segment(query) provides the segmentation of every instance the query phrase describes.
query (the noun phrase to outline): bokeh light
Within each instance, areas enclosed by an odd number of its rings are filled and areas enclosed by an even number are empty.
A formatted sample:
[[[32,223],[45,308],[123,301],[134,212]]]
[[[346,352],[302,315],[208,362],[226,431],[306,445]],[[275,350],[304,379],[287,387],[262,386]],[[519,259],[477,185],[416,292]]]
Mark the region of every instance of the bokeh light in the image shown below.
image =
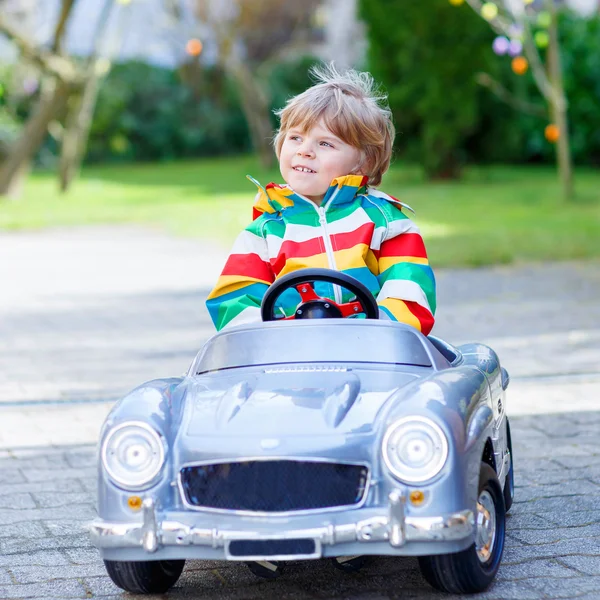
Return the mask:
[[[534,37],[535,44],[540,48],[543,49],[548,47],[550,40],[548,33],[544,31],[537,31]]]
[[[560,128],[555,124],[550,124],[546,126],[544,133],[546,140],[551,143],[555,143],[559,140],[560,136]]]
[[[485,20],[490,21],[494,20],[498,15],[498,9],[497,5],[493,2],[487,2],[482,6],[481,11],[482,16]]]
[[[523,75],[528,72],[529,64],[526,58],[522,56],[518,56],[513,59],[511,66],[514,73],[518,75]]]
[[[194,38],[189,40],[186,44],[186,51],[189,55],[194,56],[198,56],[202,53],[203,45],[199,39]]]
[[[504,55],[508,52],[510,45],[510,41],[504,36],[499,36],[494,39],[493,45],[493,51],[498,55]]]

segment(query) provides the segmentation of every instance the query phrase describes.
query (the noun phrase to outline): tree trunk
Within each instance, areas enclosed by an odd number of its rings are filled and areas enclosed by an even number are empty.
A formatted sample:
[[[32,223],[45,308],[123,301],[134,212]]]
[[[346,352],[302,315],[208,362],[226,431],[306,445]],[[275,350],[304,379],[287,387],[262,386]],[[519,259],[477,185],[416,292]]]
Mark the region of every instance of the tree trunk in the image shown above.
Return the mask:
[[[43,92],[37,105],[24,127],[19,138],[11,145],[8,155],[0,167],[0,195],[8,196],[15,198],[20,188],[18,179],[28,172],[28,167],[36,152],[43,142],[47,132],[48,125],[65,106],[70,92],[69,86],[54,78]]]
[[[553,0],[546,0],[547,8],[552,16],[552,22],[549,31],[550,41],[548,49],[548,74],[553,90],[553,97],[550,103],[550,114],[552,121],[559,129],[559,138],[557,144],[557,163],[564,201],[572,200],[573,194],[573,173],[568,122],[568,109],[565,95],[560,53],[560,45],[558,33],[557,14]]]
[[[84,156],[91,127],[98,94],[100,87],[100,78],[95,69],[86,82],[83,93],[79,95],[69,111],[62,140],[59,168],[59,184],[61,192],[66,192],[79,171]]]
[[[240,62],[228,65],[230,71],[238,84],[238,89],[240,93],[242,108],[249,126],[252,141],[254,148],[258,152],[261,164],[264,168],[269,168],[273,165],[275,156],[272,146],[273,129],[269,117],[269,105],[263,90],[246,67]]]

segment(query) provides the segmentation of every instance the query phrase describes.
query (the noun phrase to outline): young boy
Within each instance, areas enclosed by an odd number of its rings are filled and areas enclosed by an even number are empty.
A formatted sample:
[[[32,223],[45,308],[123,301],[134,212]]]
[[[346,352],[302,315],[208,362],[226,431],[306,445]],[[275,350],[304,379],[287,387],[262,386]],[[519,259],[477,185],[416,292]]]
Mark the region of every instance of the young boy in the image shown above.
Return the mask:
[[[380,309],[380,317],[410,324],[425,334],[433,328],[435,307],[435,281],[418,227],[404,214],[402,202],[376,189],[390,163],[395,132],[386,98],[377,94],[371,75],[350,70],[341,74],[331,67],[313,70],[317,84],[290,100],[279,112],[280,128],[275,138],[275,148],[284,185],[270,183],[264,188],[254,181],[259,188],[254,207],[254,220],[238,237],[215,288],[208,297],[207,306],[217,329],[260,320],[260,305],[267,288],[278,278],[294,270],[311,267],[328,268],[344,272],[361,281],[375,296]],[[280,297],[282,313],[292,315],[300,299],[293,292]],[[338,287],[316,282],[316,290],[320,295],[343,301]]]

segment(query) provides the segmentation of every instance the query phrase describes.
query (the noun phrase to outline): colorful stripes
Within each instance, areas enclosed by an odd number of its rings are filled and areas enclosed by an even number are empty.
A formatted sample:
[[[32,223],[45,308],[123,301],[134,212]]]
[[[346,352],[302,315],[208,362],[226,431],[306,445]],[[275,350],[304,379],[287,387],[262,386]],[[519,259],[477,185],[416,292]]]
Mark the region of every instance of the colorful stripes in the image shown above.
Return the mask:
[[[435,308],[435,282],[420,233],[415,224],[403,214],[397,201],[380,192],[370,193],[362,176],[347,176],[333,181],[321,205],[325,209],[326,229],[319,222],[319,211],[313,203],[294,193],[289,187],[272,184],[260,189],[254,206],[257,217],[238,237],[221,275],[207,302],[210,314],[217,328],[260,319],[260,303],[267,288],[275,279],[295,270],[312,267],[332,268],[327,255],[324,237],[326,231],[333,250],[333,258],[336,268],[362,281],[376,297],[381,308],[393,319],[409,324],[427,334],[433,325]],[[298,301],[297,293],[283,295],[281,307],[286,314],[292,314]],[[350,298],[346,292],[344,302]]]

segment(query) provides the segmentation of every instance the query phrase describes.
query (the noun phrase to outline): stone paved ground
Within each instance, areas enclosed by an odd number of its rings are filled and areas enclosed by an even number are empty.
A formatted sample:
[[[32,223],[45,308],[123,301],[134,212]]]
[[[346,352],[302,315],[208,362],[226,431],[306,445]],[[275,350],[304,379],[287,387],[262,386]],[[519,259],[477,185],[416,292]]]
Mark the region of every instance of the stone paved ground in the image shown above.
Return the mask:
[[[144,380],[182,372],[212,328],[201,302],[217,275],[225,255],[191,241],[169,239],[161,235],[122,228],[0,236],[0,598],[128,598],[109,581],[96,551],[90,547],[83,526],[94,516],[95,450],[93,442],[112,400]],[[514,436],[517,497],[509,518],[507,546],[496,583],[478,598],[490,600],[561,598],[600,599],[600,265],[596,263],[440,272],[437,334],[454,342],[480,340],[496,348],[512,377],[508,405]],[[169,598],[416,598],[424,600],[443,597],[426,586],[413,559],[381,559],[354,577],[335,571],[327,561],[290,564],[284,577],[273,583],[255,579],[243,565],[191,562]]]

